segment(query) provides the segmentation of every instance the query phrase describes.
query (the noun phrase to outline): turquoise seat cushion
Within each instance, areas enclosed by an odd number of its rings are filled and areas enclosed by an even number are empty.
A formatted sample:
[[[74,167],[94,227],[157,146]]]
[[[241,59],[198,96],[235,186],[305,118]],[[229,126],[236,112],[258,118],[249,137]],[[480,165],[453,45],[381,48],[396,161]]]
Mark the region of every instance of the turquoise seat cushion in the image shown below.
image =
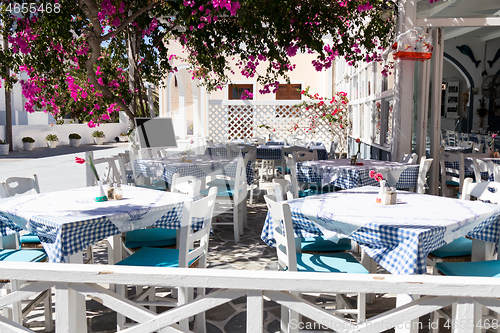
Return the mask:
[[[318,194],[316,190],[311,189],[307,189],[303,191],[299,191],[299,198],[301,198],[309,196]]]
[[[336,252],[350,250],[351,248],[351,242],[348,238],[343,238],[339,239],[338,243],[332,242],[334,241],[327,240],[322,236],[317,236],[319,237],[314,237],[300,238],[301,242],[301,248],[302,252],[308,251],[323,252]]]
[[[225,185],[221,185],[223,186],[216,186],[217,188],[217,197],[233,197],[234,195],[234,190],[230,188],[231,189],[227,189]],[[202,195],[208,195],[209,189],[203,189],[205,190],[201,190],[200,193]]]
[[[431,252],[432,255],[442,258],[458,256],[464,256],[471,255],[472,249],[472,240],[464,237],[461,237],[448,244],[445,245]]]
[[[492,260],[488,261],[464,262],[441,262],[436,264],[436,268],[444,274],[448,276],[466,276],[489,277],[500,277],[500,261],[496,260]]]
[[[446,181],[446,183],[445,181],[446,185],[455,186],[459,186],[459,183],[458,182],[450,181]]]
[[[119,262],[115,265],[139,266],[158,267],[178,267],[179,261],[179,249],[170,249],[147,247],[143,247],[133,254]],[[193,260],[189,264],[195,261]]]
[[[25,249],[21,250],[11,249],[0,250],[0,261],[24,262],[37,262],[44,261],[47,257],[47,255],[43,249]]]
[[[297,267],[298,271],[319,272],[351,273],[368,274],[368,270],[361,265],[351,254],[344,252],[340,252],[336,253],[331,253],[318,255],[318,254],[297,253]]]
[[[229,185],[232,189],[234,187],[235,181],[233,180],[219,179],[215,179],[207,183],[207,187],[211,187],[213,186],[218,187],[225,186]]]
[[[125,238],[125,246],[129,248],[135,248],[147,246],[153,247],[170,246],[176,244],[177,229],[155,228],[147,228],[145,229],[139,229],[127,232]]]
[[[41,243],[39,237],[36,235],[30,233],[28,234],[27,234],[20,236],[19,240],[21,244],[30,243]]]

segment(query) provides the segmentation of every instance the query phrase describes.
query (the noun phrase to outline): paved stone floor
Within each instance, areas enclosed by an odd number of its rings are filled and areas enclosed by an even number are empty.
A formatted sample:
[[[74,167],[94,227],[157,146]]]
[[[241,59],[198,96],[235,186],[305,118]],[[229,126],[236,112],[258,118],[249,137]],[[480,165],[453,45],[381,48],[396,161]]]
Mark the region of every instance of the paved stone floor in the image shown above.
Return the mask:
[[[256,197],[256,203],[248,205],[248,225],[239,243],[234,242],[232,226],[221,226],[216,228],[210,240],[210,249],[208,261],[209,268],[248,270],[277,270],[277,263],[275,250],[269,247],[259,238],[267,211],[262,195],[264,191]],[[242,297],[206,312],[207,333],[245,333],[246,317],[246,298]],[[93,300],[87,300],[87,316],[89,332],[96,332],[107,333],[116,331],[116,314]],[[280,306],[272,301],[265,301],[264,312],[264,332],[279,332]],[[395,295],[386,295],[376,295],[375,302],[367,305],[367,317],[371,317],[377,314],[395,307]],[[43,315],[40,310],[27,318],[26,325],[34,330],[43,332]],[[103,243],[99,243],[94,249],[96,264],[107,264],[106,248]],[[421,320],[425,328],[419,332],[428,332],[424,325],[430,320],[426,317]],[[262,189],[269,185],[263,184]],[[386,332],[394,332],[393,329]]]

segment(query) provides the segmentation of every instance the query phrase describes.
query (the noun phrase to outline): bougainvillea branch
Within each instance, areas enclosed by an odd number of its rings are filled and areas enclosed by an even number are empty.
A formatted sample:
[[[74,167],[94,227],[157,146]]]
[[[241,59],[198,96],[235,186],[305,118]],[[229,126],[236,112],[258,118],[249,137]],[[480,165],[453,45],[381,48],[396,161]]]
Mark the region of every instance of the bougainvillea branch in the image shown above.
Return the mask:
[[[128,0],[28,0],[28,12],[11,0],[4,0],[0,6],[1,34],[8,38],[11,48],[0,51],[0,77],[9,90],[17,79],[21,79],[28,111],[43,109],[60,119],[70,115],[93,126],[116,119],[118,110],[124,111],[129,117],[145,116],[147,101],[145,83],[161,86],[167,74],[176,71],[172,59],[190,64],[192,77],[198,79],[209,91],[222,88],[236,71],[248,78],[258,81],[262,87],[258,93],[276,92],[279,81],[288,80],[288,73],[296,68],[295,57],[301,53],[312,53],[316,55],[312,65],[319,71],[332,67],[335,57],[344,57],[352,66],[360,61],[382,61],[382,52],[391,44],[396,13],[388,16],[381,9],[388,0],[308,0],[286,1],[264,0],[198,0],[168,1],[152,0],[144,2]],[[174,54],[170,46],[180,44],[184,49],[183,54]],[[19,76],[12,78],[6,69],[6,63]]]

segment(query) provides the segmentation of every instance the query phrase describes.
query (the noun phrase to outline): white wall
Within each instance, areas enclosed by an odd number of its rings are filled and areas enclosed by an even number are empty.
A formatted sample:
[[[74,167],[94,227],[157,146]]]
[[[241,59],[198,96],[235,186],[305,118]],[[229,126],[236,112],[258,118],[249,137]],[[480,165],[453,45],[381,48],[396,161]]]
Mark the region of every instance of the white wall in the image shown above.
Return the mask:
[[[29,136],[35,139],[34,148],[46,147],[45,135],[50,134],[56,134],[59,139],[59,145],[69,145],[69,134],[73,133],[77,133],[82,137],[81,144],[90,144],[94,142],[91,135],[94,130],[99,130],[104,132],[106,137],[104,142],[114,142],[114,138],[123,132],[127,132],[128,125],[125,123],[113,123],[109,124],[103,124],[95,128],[90,128],[85,124],[46,125],[17,125],[13,126],[13,139],[14,145],[13,150],[22,150],[23,145],[22,140],[23,137]],[[0,138],[5,140],[5,126],[0,126]]]

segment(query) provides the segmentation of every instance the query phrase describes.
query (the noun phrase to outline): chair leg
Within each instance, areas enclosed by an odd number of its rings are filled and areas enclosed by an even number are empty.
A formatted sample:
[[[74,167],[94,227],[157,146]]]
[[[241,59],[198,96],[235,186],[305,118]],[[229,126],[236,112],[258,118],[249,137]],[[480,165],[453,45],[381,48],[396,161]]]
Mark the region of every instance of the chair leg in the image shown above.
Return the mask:
[[[53,290],[49,289],[48,294],[44,301],[44,306],[45,326],[45,331],[48,332],[52,332],[54,329],[53,317],[52,304],[52,291]]]
[[[361,323],[365,321],[366,319],[366,294],[364,293],[358,293],[357,298],[358,319],[358,323]]]
[[[126,318],[123,314],[117,313],[117,329],[118,331],[126,329],[125,328],[125,324]],[[125,298],[127,297],[126,292],[126,285],[121,285],[123,284],[119,285],[115,285],[116,291],[119,295]]]

